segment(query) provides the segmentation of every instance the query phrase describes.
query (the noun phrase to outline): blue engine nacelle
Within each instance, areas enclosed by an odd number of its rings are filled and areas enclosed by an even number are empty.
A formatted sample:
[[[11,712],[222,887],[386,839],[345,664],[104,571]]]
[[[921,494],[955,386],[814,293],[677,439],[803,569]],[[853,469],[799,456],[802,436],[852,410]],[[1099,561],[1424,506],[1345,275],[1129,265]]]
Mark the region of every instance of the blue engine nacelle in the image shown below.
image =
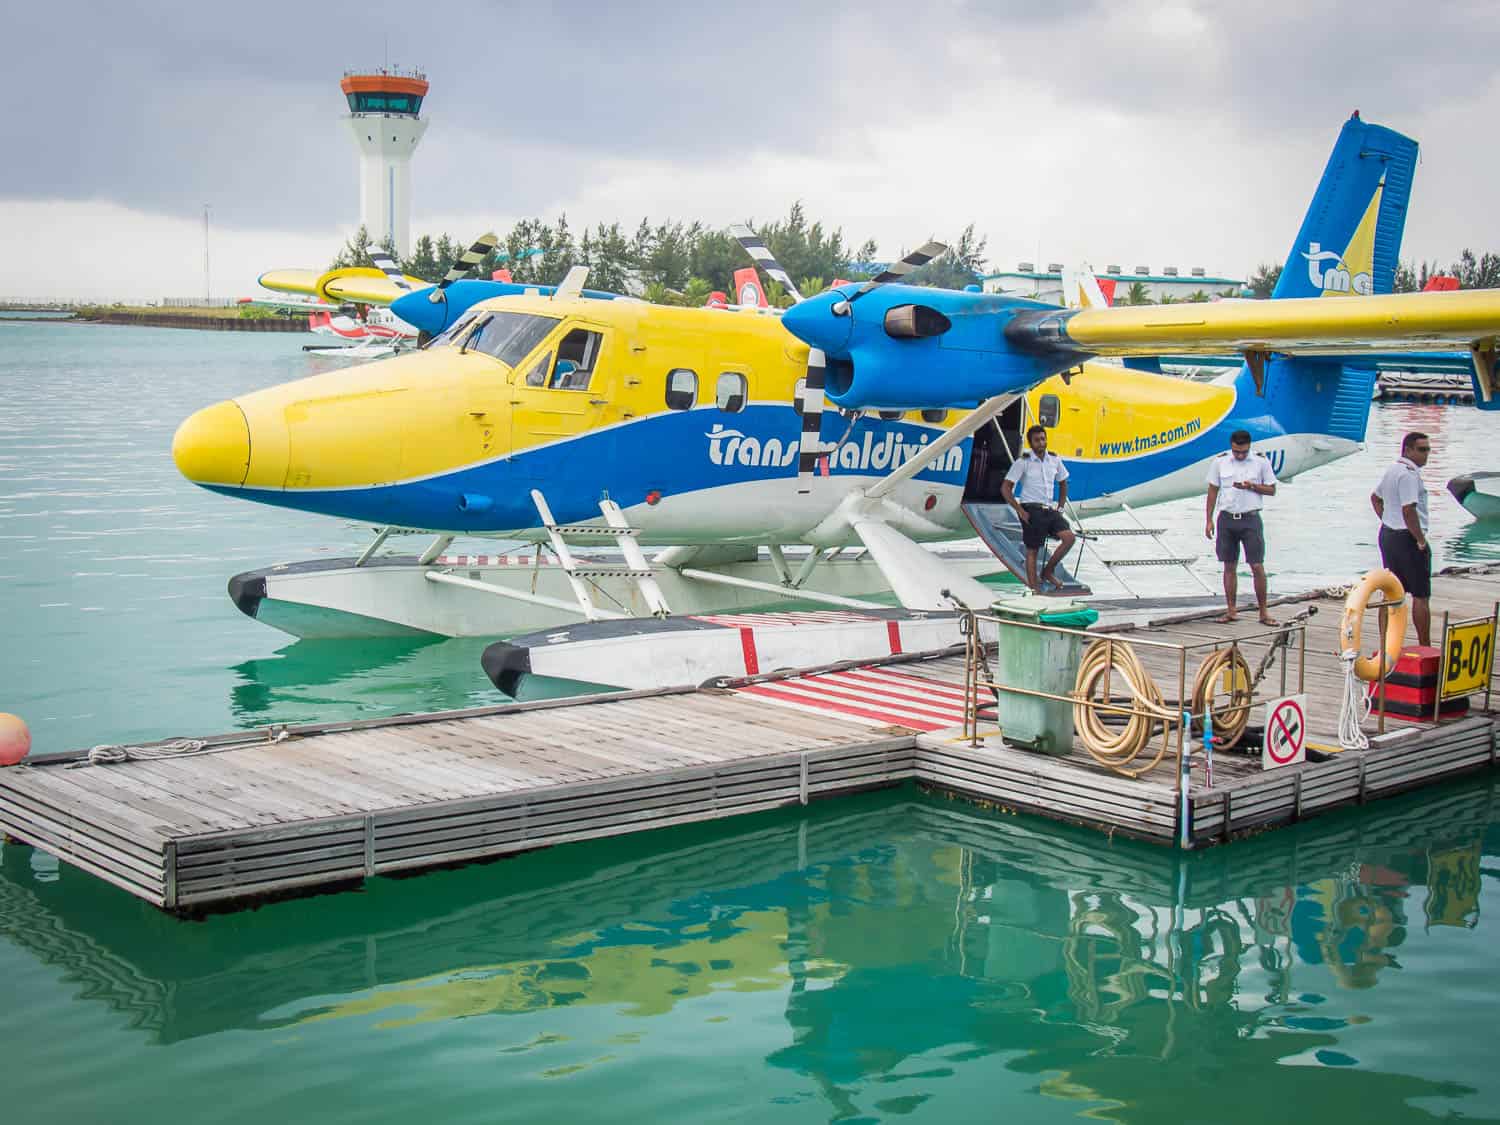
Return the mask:
[[[438,301],[431,300],[434,288],[430,287],[413,291],[393,301],[390,307],[394,314],[426,335],[434,337],[452,325],[472,306],[482,301],[498,297],[534,292],[543,295],[551,295],[555,290],[554,286],[531,285],[483,280],[468,279],[455,282],[442,292]],[[585,289],[582,295],[596,299],[614,299],[618,294]]]
[[[1074,365],[1082,354],[1049,337],[1043,327],[1053,314],[1067,312],[1043,303],[995,295],[886,284],[856,296],[858,285],[832,290],[805,301],[786,312],[783,323],[795,336],[824,352],[827,360],[826,395],[844,408],[918,409],[970,405],[996,394],[1022,391],[1052,374]]]

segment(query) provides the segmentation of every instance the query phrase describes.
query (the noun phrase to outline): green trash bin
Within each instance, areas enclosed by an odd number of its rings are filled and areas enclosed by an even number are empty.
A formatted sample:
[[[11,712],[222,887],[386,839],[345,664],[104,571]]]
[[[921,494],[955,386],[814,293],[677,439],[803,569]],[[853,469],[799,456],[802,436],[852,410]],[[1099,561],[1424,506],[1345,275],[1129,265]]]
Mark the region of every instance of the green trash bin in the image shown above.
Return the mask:
[[[995,675],[1001,688],[999,703],[1000,731],[1005,742],[1046,754],[1063,755],[1071,751],[1073,740],[1073,706],[1071,702],[1004,691],[1007,686],[1064,695],[1073,692],[1084,639],[1076,635],[1022,627],[1008,627],[1009,621],[1082,630],[1098,621],[1098,612],[1082,604],[1041,597],[1030,597],[996,604],[992,610],[1000,622]]]

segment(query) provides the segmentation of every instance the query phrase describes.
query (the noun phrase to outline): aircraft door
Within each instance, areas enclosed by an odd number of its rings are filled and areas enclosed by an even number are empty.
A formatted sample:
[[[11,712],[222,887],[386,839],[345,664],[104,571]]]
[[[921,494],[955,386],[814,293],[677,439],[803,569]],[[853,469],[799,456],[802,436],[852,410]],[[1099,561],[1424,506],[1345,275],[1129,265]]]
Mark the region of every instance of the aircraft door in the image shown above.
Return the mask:
[[[511,389],[511,445],[514,467],[546,495],[561,519],[588,518],[584,513],[563,517],[559,505],[572,495],[596,498],[607,490],[614,460],[614,425],[622,416],[617,398],[618,372],[613,370],[610,331],[601,326],[571,322],[515,367]]]

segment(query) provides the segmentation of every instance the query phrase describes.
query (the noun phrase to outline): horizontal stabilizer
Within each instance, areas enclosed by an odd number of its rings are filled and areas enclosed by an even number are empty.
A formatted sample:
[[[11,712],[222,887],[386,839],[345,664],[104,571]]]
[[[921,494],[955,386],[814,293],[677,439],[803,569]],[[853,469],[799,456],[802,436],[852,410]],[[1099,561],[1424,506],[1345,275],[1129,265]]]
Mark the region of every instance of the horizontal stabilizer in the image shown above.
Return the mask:
[[[952,568],[942,560],[894,528],[878,520],[860,520],[852,525],[902,605],[907,609],[950,610],[955,608],[954,599],[973,610],[985,611],[995,599],[995,591]]]

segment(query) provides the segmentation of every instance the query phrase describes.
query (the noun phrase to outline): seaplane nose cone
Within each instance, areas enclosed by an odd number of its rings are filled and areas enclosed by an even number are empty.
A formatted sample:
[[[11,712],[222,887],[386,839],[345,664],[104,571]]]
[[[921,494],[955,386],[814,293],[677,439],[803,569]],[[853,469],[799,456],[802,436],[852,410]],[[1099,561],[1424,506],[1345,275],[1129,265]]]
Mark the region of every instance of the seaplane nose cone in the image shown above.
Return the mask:
[[[246,480],[250,458],[250,432],[244,413],[234,401],[224,401],[198,411],[184,421],[173,436],[172,453],[175,464],[184,477],[198,484],[240,486]]]
[[[786,310],[783,316],[783,324],[792,333],[811,347],[818,348],[833,356],[841,356],[846,352],[853,321],[852,314],[837,315],[834,310],[846,302],[841,293],[831,291],[809,299]]]

